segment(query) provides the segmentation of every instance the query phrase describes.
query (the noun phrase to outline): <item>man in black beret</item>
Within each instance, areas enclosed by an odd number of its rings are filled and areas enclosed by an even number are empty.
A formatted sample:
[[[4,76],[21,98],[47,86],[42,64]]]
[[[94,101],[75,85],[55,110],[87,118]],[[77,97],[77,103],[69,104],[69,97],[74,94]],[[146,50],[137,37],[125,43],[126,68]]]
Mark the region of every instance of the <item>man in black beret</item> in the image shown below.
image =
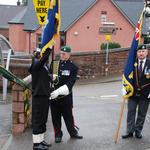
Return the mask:
[[[41,58],[40,51],[41,50],[37,50],[33,52],[33,56],[32,63],[29,69],[30,74],[31,72],[32,80],[32,90],[33,88],[32,95],[32,119],[33,137],[33,150],[48,150],[48,147],[52,146],[50,145],[52,144],[47,144],[44,140],[44,134],[46,131],[46,124],[48,116],[49,106],[50,87],[50,80],[49,71],[46,65],[46,63],[52,50],[49,48],[47,48],[44,53],[42,57]]]
[[[127,124],[126,134],[122,136],[123,139],[131,137],[133,137],[133,133],[135,133],[135,137],[139,139],[143,138],[142,137],[142,131],[149,104],[150,98],[150,60],[147,58],[148,52],[147,46],[144,44],[142,44],[137,47],[137,58],[134,65],[133,78],[133,83],[134,91],[133,96],[129,97],[128,102]],[[136,109],[138,109],[137,115],[137,119],[136,116]]]

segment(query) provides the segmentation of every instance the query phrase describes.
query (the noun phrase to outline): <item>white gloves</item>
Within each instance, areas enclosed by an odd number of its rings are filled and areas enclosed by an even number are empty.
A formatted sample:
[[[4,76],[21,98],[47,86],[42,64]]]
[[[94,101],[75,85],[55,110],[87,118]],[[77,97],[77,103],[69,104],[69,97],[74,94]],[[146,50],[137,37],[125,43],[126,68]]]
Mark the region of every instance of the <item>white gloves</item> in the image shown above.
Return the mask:
[[[31,83],[32,79],[32,76],[30,75],[28,76],[23,79],[27,84]]]
[[[150,97],[150,93],[149,93],[147,98],[149,99]]]
[[[51,49],[52,49],[55,43],[55,41],[53,41],[53,43],[48,47]]]
[[[64,85],[60,87],[52,92],[49,99],[52,100],[50,99],[55,99],[56,98],[60,95],[68,95],[69,94],[69,90],[67,86],[68,85]]]
[[[53,81],[55,81],[58,76],[57,74],[53,74]]]
[[[122,87],[122,94],[123,96],[127,94],[126,89],[125,91],[124,87]]]

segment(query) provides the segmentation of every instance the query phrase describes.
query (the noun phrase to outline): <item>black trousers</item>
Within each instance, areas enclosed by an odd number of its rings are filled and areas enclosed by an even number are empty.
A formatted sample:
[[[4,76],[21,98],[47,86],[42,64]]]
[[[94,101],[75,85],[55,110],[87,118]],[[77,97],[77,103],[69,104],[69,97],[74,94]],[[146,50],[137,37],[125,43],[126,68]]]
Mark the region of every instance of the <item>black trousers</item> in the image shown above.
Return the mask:
[[[54,128],[55,137],[62,137],[63,135],[63,133],[61,129],[62,124],[61,119],[62,116],[65,122],[66,128],[67,126],[67,131],[69,132],[70,136],[78,134],[77,133],[77,131],[74,126],[75,126],[74,124],[74,120],[72,110],[72,105],[70,106],[62,105],[64,104],[59,105],[51,103],[50,105],[51,109],[52,121]]]
[[[141,97],[136,97],[133,99],[129,99],[128,102],[128,106],[127,121],[127,133],[131,133],[136,132],[138,134],[142,132],[143,127],[145,120],[149,104],[149,100],[144,97],[145,96],[139,96]],[[136,111],[136,109],[137,110],[137,114]],[[138,111],[137,109],[138,108]]]
[[[40,134],[46,132],[46,124],[48,116],[49,108],[49,97],[45,95],[40,95],[36,96],[33,96],[32,99],[32,122],[33,134]]]

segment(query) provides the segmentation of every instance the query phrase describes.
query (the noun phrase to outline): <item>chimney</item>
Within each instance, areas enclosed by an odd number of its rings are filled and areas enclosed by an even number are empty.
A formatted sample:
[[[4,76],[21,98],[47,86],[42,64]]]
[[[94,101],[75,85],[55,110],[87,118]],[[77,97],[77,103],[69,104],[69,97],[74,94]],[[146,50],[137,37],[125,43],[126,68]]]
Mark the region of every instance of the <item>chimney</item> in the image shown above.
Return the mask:
[[[17,5],[18,6],[20,6],[20,0],[18,0]]]

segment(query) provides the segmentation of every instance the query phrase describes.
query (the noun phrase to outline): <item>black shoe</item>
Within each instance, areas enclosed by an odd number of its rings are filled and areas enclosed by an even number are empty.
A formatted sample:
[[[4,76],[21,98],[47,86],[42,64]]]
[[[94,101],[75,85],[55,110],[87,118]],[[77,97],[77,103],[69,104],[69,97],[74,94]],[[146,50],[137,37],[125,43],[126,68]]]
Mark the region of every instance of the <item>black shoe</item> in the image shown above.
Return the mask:
[[[130,134],[126,134],[122,136],[122,139],[126,139],[127,138],[133,137],[133,133],[128,133]]]
[[[41,144],[41,143],[39,144],[34,144],[33,146],[33,150],[48,150],[48,147]]]
[[[143,138],[142,137],[142,134],[140,132],[139,134],[135,133],[135,137],[139,139]]]
[[[77,133],[76,135],[71,135],[71,138],[78,139],[83,139],[83,136],[81,136]]]
[[[60,143],[62,141],[62,137],[55,137],[55,143]]]
[[[47,142],[44,141],[40,143],[43,145],[49,147],[53,146],[52,145],[47,143]]]

